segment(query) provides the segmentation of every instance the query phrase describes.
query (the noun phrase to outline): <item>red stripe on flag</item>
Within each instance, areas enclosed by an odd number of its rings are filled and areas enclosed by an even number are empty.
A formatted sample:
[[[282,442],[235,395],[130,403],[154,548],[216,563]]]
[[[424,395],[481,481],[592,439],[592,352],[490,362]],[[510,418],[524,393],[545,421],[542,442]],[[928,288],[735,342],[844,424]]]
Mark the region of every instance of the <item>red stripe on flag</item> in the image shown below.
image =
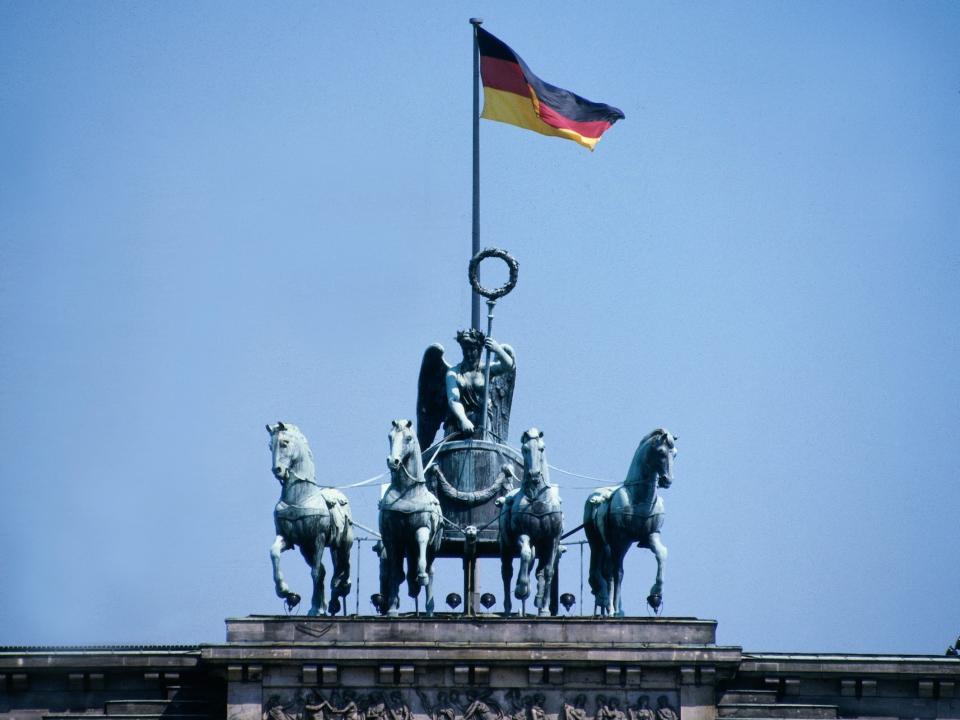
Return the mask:
[[[539,115],[544,122],[552,127],[572,130],[584,137],[591,138],[599,138],[605,131],[611,127],[611,123],[606,121],[592,121],[580,122],[572,120],[560,114],[555,110],[541,101],[539,105]]]
[[[527,82],[519,65],[513,62],[487,56],[481,56],[481,68],[482,84],[487,87],[514,93],[527,97],[530,93]]]

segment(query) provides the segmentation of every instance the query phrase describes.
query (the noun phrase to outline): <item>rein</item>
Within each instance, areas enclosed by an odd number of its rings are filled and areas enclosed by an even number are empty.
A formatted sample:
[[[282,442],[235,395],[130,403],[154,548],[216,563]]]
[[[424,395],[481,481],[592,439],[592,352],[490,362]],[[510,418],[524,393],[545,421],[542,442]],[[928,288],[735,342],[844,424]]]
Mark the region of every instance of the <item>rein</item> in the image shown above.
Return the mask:
[[[546,491],[553,486],[544,481],[535,495],[531,496],[525,490],[523,481],[521,484],[521,490],[526,498],[531,502],[537,500]],[[541,474],[541,478],[543,477]]]
[[[401,462],[396,472],[402,471],[405,476],[412,482],[405,489],[404,487],[395,499],[388,505],[381,506],[387,510],[388,509],[401,500],[410,491],[417,487],[417,485],[425,485],[425,479],[419,479],[412,475],[403,462]],[[395,485],[394,484],[391,478],[391,485]]]
[[[299,483],[307,483],[313,485],[318,488],[322,488],[323,487],[313,480],[299,476],[292,472],[288,470],[288,477],[292,477],[292,480],[288,479],[283,482],[283,486],[285,487],[288,485]]]

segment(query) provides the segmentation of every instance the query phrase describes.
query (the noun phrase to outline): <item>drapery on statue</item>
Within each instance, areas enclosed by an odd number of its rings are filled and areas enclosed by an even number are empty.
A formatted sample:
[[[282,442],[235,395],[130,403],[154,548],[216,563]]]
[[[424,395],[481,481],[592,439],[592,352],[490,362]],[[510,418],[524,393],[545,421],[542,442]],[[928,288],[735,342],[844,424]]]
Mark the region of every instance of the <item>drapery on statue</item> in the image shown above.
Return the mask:
[[[409,596],[418,598],[421,588],[426,588],[425,610],[431,616],[435,607],[432,592],[433,562],[442,539],[441,511],[439,501],[426,487],[420,447],[410,419],[393,420],[388,437],[390,448],[387,464],[391,477],[389,488],[379,502],[379,528],[384,548],[384,555],[381,561],[381,593],[384,605],[380,610],[385,614],[396,615],[399,610],[399,586],[404,578],[403,562],[406,557],[408,565],[406,575]]]
[[[459,364],[450,366],[444,358],[444,347],[439,344],[431,344],[424,353],[419,376],[417,410],[417,435],[423,450],[431,445],[441,424],[445,434],[460,433],[472,437],[482,423],[482,407],[484,394],[484,349],[490,349],[490,401],[487,410],[487,427],[495,441],[502,443],[506,441],[516,373],[515,352],[509,345],[501,345],[477,329],[460,330],[455,338],[462,348],[463,358]]]
[[[349,501],[340,491],[330,487],[321,487],[315,480],[315,466],[307,440],[296,425],[280,422],[265,427],[270,435],[271,470],[281,485],[281,496],[274,510],[276,538],[270,550],[276,593],[291,609],[300,603],[300,596],[289,589],[280,569],[280,552],[298,546],[311,571],[313,583],[312,603],[307,615],[336,614],[342,608],[340,599],[350,593],[350,554],[353,543],[353,533]],[[333,570],[330,587],[331,595],[329,606],[325,607],[323,550],[329,546]]]
[[[668,551],[659,538],[664,515],[663,499],[658,496],[657,488],[669,488],[672,483],[672,461],[676,454],[675,439],[666,429],[656,429],[642,439],[634,455],[624,483],[616,487],[598,489],[589,496],[584,506],[583,525],[590,547],[589,584],[601,615],[624,616],[621,589],[624,556],[633,542],[652,551],[657,559],[657,576],[646,600],[656,612],[662,603],[663,571]]]
[[[515,595],[522,603],[520,612],[523,616],[525,601],[530,593],[530,575],[534,561],[538,562],[536,573],[537,587],[534,603],[541,616],[549,614],[549,599],[560,548],[563,520],[559,490],[550,482],[542,431],[532,427],[521,436],[521,448],[524,461],[523,477],[520,486],[495,502],[502,507],[499,518],[500,534],[501,571],[504,589],[504,611],[508,617],[511,611],[510,586],[513,573],[513,558],[518,555],[520,559]]]

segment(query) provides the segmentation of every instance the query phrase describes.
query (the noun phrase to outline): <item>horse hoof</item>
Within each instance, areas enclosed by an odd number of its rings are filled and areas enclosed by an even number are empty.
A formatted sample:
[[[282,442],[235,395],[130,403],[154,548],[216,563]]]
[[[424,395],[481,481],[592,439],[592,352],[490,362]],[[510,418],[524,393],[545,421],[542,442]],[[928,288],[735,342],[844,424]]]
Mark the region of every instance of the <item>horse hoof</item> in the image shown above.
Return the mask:
[[[286,608],[288,612],[291,611],[298,606],[301,600],[300,596],[296,593],[287,591],[284,595],[284,599]]]
[[[651,593],[647,598],[647,603],[655,612],[659,610],[661,606],[662,602],[662,595],[658,593]]]
[[[340,612],[341,608],[341,604],[339,598],[335,597],[329,602],[328,608],[328,613],[331,615],[335,615]]]
[[[541,608],[538,614],[541,618],[542,617],[550,616],[550,612],[548,608]]]

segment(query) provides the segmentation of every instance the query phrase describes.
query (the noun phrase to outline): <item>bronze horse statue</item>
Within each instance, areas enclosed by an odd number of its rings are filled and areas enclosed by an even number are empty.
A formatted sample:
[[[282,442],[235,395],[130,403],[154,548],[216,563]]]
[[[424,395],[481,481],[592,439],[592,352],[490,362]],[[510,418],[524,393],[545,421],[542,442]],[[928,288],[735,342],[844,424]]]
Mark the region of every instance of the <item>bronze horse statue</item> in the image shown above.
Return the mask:
[[[513,572],[513,558],[519,555],[520,563],[514,596],[521,601],[521,615],[525,615],[525,602],[530,593],[530,575],[534,560],[538,561],[536,573],[537,587],[534,603],[540,615],[549,615],[549,598],[559,554],[563,520],[561,501],[557,487],[550,483],[542,431],[532,427],[522,435],[521,444],[524,466],[520,488],[514,490],[496,501],[502,508],[499,518],[500,534],[501,573],[504,587],[504,611],[508,617],[511,611],[510,588]]]
[[[426,485],[420,447],[412,421],[401,419],[393,421],[388,437],[390,450],[387,460],[391,481],[388,489],[379,502],[379,528],[384,548],[381,563],[381,594],[383,598],[381,613],[395,615],[399,613],[399,587],[404,578],[403,561],[407,560],[408,595],[418,601],[421,588],[426,588],[425,609],[428,615],[433,614],[434,604],[432,592],[433,562],[442,540],[442,517],[439,501]]]
[[[672,462],[676,454],[675,438],[665,429],[657,429],[645,436],[638,446],[623,484],[614,488],[601,488],[591,493],[584,507],[583,525],[590,547],[589,584],[600,614],[623,616],[622,587],[624,556],[633,542],[652,551],[657,561],[657,575],[646,602],[655,610],[659,610],[662,600],[663,572],[668,550],[659,539],[664,516],[664,502],[657,492],[658,488],[669,488],[672,482]]]
[[[274,510],[276,537],[270,550],[276,593],[291,609],[299,604],[300,596],[289,589],[280,569],[280,553],[298,546],[311,571],[313,586],[312,601],[308,615],[336,614],[342,608],[340,599],[350,593],[350,554],[354,540],[350,507],[347,498],[339,491],[330,487],[322,487],[316,483],[313,456],[306,439],[296,425],[279,422],[265,427],[269,434],[272,459],[272,472],[281,485],[281,496]],[[322,561],[323,550],[329,548],[333,569],[330,604],[326,606],[324,586],[325,570]]]

